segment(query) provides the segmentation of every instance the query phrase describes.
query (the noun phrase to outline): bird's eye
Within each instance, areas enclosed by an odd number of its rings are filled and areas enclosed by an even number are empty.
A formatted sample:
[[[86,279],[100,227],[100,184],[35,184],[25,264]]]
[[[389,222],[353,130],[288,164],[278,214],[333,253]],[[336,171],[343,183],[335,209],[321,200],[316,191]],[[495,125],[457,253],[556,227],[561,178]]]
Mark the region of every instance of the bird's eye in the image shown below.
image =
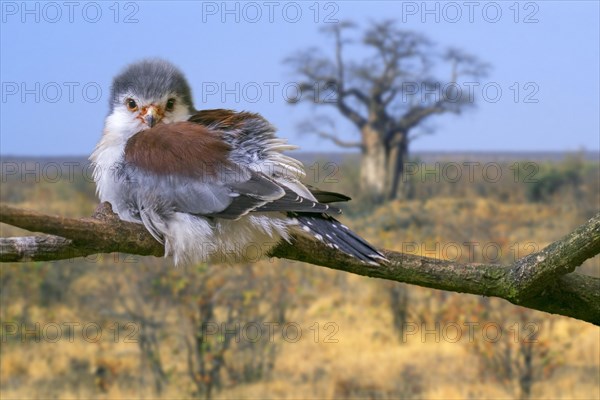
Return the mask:
[[[138,108],[137,104],[134,99],[128,98],[125,102],[128,109],[133,112],[134,110],[135,112]]]
[[[175,103],[175,99],[171,98],[167,100],[166,106],[166,110],[168,111],[172,111],[174,108]]]

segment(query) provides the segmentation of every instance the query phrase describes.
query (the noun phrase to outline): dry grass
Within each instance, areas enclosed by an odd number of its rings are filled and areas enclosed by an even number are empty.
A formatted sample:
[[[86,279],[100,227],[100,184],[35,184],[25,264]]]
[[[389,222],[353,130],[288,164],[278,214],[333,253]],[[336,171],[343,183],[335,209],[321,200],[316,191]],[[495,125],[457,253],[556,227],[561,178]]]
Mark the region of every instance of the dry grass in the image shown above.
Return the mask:
[[[302,328],[302,338],[295,343],[279,340],[281,346],[271,380],[228,388],[216,393],[215,398],[232,399],[291,398],[371,398],[392,399],[402,395],[406,398],[443,399],[489,399],[516,398],[516,388],[491,381],[481,381],[478,372],[478,360],[470,351],[466,334],[460,342],[436,341],[433,335],[426,336],[412,335],[403,343],[391,327],[391,316],[382,294],[380,281],[352,276],[347,281],[347,292],[334,288],[321,296],[305,308],[297,307],[287,320],[296,323]],[[3,344],[0,364],[3,399],[45,398],[49,395],[59,398],[84,398],[107,399],[130,398],[156,398],[147,380],[145,384],[139,377],[139,350],[136,343],[114,342],[105,332],[102,343],[84,341],[79,334],[72,343],[64,338],[56,343],[36,342]],[[572,344],[561,356],[561,365],[550,378],[536,381],[532,398],[581,399],[598,398],[600,363],[599,327],[560,317],[551,331],[541,327],[539,341],[554,340],[556,347],[571,340]],[[161,398],[180,398],[189,396],[193,389],[185,376],[184,357],[174,349],[179,344],[167,338],[162,354],[166,369],[175,369],[171,383]],[[32,309],[30,318],[42,323],[52,321],[86,321],[80,316],[75,318],[71,309],[55,309],[54,319],[46,319],[42,309]],[[95,370],[100,363],[115,367],[114,381],[106,392],[101,392]],[[326,343],[324,327],[329,322],[339,329],[331,338],[337,342]],[[412,294],[416,304],[426,289]],[[315,323],[319,324],[319,337],[315,337]],[[333,280],[334,271],[324,273]],[[485,340],[476,335],[475,341]]]
[[[479,330],[470,342],[463,322],[497,323],[506,329],[514,319],[537,324],[539,335],[535,350],[547,357],[552,372],[539,375],[533,385],[532,398],[575,399],[600,399],[600,328],[575,320],[534,312],[524,312],[504,301],[416,288],[410,289],[408,322],[430,329],[439,321],[441,328],[455,322],[464,327],[462,339],[454,343],[430,334],[423,339],[419,333],[402,340],[394,329],[385,282],[296,263],[263,263],[256,267],[259,273],[279,274],[289,281],[291,303],[285,321],[297,323],[302,328],[302,337],[294,343],[276,334],[278,350],[273,371],[268,378],[254,383],[227,384],[213,397],[227,399],[367,398],[376,399],[411,398],[434,399],[510,399],[518,397],[517,379],[502,382],[494,377],[494,370],[482,375],[482,354],[473,349],[485,341]],[[48,305],[38,290],[51,273],[65,264],[1,265],[2,305],[1,316],[3,325],[23,321],[40,324],[78,322],[73,341],[64,336],[54,344],[47,339],[22,341],[4,333],[0,349],[0,398],[5,399],[54,398],[126,399],[135,398],[188,398],[195,388],[188,376],[184,347],[179,336],[181,315],[177,309],[167,309],[162,316],[167,325],[160,337],[160,355],[169,378],[163,393],[157,397],[153,390],[151,376],[142,368],[139,344],[113,339],[110,322],[116,310],[105,309],[100,294],[107,283],[124,276],[135,278],[132,268],[164,268],[155,259],[137,258],[138,263],[113,265],[110,256],[100,263],[86,263],[80,275],[70,277],[69,292]],[[584,221],[589,211],[572,202],[528,203],[517,199],[435,196],[428,199],[389,203],[362,217],[347,219],[347,223],[376,245],[403,251],[407,243],[423,244],[415,251],[428,255],[437,247],[439,257],[456,255],[440,251],[445,244],[477,241],[481,248],[487,243],[497,244],[502,252],[496,261],[508,263],[559,238]],[[94,207],[89,194],[78,194],[72,187],[27,186],[19,205],[68,216],[90,215]],[[82,338],[81,325],[95,321],[102,325],[103,339],[96,342]],[[581,267],[585,273],[600,276],[600,263],[598,256]],[[87,294],[99,310],[96,314],[77,302]],[[18,230],[2,225],[2,235],[19,234]],[[476,252],[473,261],[484,261],[487,254]],[[493,352],[501,348],[499,344],[483,347]],[[471,255],[465,252],[459,259],[468,262]],[[99,366],[109,372],[99,376]],[[236,353],[227,356],[235,361]]]

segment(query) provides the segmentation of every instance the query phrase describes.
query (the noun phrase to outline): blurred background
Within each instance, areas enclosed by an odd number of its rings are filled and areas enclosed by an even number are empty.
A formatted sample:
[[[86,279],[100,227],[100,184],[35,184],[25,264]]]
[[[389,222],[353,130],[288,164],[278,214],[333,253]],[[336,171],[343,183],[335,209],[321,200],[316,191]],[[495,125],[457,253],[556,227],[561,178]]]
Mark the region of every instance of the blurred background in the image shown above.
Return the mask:
[[[600,210],[600,118],[599,4],[595,2],[417,2],[407,1],[239,2],[161,1],[81,2],[1,1],[1,202],[69,217],[89,217],[98,204],[87,158],[100,136],[108,107],[111,78],[130,62],[149,57],[163,57],[181,67],[192,87],[196,109],[227,108],[259,112],[279,128],[280,135],[302,147],[293,154],[306,164],[306,184],[351,195],[353,201],[343,205],[343,222],[377,246],[441,259],[508,264],[555,241],[595,215]],[[274,259],[239,266],[203,265],[175,268],[168,260],[122,254],[107,254],[55,262],[0,264],[0,397],[5,398],[367,398],[371,399],[600,398],[600,329],[591,324],[521,308],[499,299],[452,293],[351,275],[306,264]],[[582,265],[577,271],[600,278],[600,262],[597,256]],[[13,227],[0,225],[2,237],[29,234]]]

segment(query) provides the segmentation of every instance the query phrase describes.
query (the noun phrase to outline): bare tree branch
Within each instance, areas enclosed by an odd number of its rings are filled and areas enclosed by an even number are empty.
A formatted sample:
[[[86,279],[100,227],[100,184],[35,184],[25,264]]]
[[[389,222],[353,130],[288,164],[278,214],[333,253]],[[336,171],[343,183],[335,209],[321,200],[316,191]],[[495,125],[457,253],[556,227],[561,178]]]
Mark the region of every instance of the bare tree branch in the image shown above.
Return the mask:
[[[340,111],[343,115],[349,119],[360,129],[366,124],[366,119],[360,115],[357,111],[352,109],[345,101],[343,97],[340,97],[336,103]]]
[[[521,306],[580,319],[600,326],[600,279],[571,272],[585,260],[600,253],[600,213],[579,228],[539,252],[518,260],[512,265],[482,264],[464,264],[448,261],[383,250],[390,262],[384,265],[374,266],[363,264],[318,242],[299,236],[293,237],[293,244],[283,243],[271,251],[274,257],[301,261],[365,276],[408,283],[443,290],[502,298]],[[133,254],[161,256],[164,247],[154,240],[142,225],[121,221],[113,214],[109,203],[102,203],[93,218],[73,219],[46,215],[0,204],[0,221],[29,230],[59,235],[65,239],[47,235],[30,238],[0,238],[0,262],[10,262],[41,260],[55,260],[101,253],[122,252]]]
[[[412,107],[407,113],[402,116],[401,120],[396,123],[401,126],[403,131],[408,131],[418,125],[424,120],[430,116],[436,114],[440,114],[445,112],[448,110],[443,106],[443,102],[438,102],[431,107],[416,106]]]
[[[299,83],[302,93],[300,101],[311,101],[316,104],[328,104],[336,106],[342,115],[349,119],[360,129],[366,124],[366,118],[348,104],[346,98],[353,96],[363,104],[368,106],[370,98],[355,87],[346,89],[347,84],[343,56],[343,46],[345,41],[342,37],[342,30],[354,27],[353,23],[345,22],[326,29],[333,34],[335,45],[335,61],[333,62],[326,58],[316,56],[311,52],[301,53],[297,56],[288,58],[286,62],[294,65],[299,73],[310,80]],[[327,87],[335,92],[336,98],[331,101],[323,101],[321,97]]]
[[[344,97],[343,98],[352,96],[359,100],[362,103],[367,106],[371,103],[369,97],[359,90],[355,88],[351,88],[341,92],[341,97]]]
[[[351,142],[340,139],[337,135],[330,133],[322,131],[317,131],[316,134],[320,137],[331,141],[338,146],[344,148],[357,148],[362,150],[364,147],[361,141],[357,141]]]
[[[339,135],[335,133],[335,123],[332,119],[325,116],[316,116],[313,120],[303,122],[298,125],[298,129],[303,132],[313,133],[320,137],[331,141],[339,147],[348,148],[358,148],[364,151],[364,146],[362,141],[347,141],[340,139]],[[321,128],[326,125],[331,132],[326,132]]]
[[[132,254],[161,256],[165,253],[161,245],[138,225],[122,221],[112,211],[110,204],[104,202],[98,208],[92,218],[77,219],[45,215],[34,211],[15,208],[4,204],[0,204],[0,222],[19,227],[32,232],[41,232],[52,235],[60,236],[71,241],[56,243],[63,248],[67,247],[75,251],[74,256],[82,256],[100,253],[123,252]],[[3,251],[0,260],[5,256],[4,250],[8,250],[5,241],[0,247]],[[44,260],[50,260],[65,259],[61,257],[44,258]],[[34,259],[34,254],[29,249],[28,254]],[[24,249],[24,242],[18,248]],[[41,242],[37,241],[30,244],[38,244]],[[48,246],[52,240],[47,240]]]
[[[491,68],[490,64],[480,61],[478,58],[459,49],[453,48],[449,48],[444,55],[444,59],[450,61],[452,66],[451,78],[450,82],[456,82],[459,76],[469,76],[476,78],[486,76]]]
[[[49,261],[59,259],[66,259],[88,255],[73,244],[72,240],[57,236],[51,235],[43,235],[41,236],[13,237],[5,238],[0,238],[0,261],[5,262]]]
[[[600,213],[587,223],[581,226],[561,240],[553,243],[535,254],[524,257],[517,261],[511,271],[512,279],[515,283],[514,287],[515,293],[513,297],[518,298],[533,292],[542,292],[544,288],[554,282],[556,278],[571,272],[586,260],[598,254],[600,247]],[[535,264],[535,268],[530,267]]]

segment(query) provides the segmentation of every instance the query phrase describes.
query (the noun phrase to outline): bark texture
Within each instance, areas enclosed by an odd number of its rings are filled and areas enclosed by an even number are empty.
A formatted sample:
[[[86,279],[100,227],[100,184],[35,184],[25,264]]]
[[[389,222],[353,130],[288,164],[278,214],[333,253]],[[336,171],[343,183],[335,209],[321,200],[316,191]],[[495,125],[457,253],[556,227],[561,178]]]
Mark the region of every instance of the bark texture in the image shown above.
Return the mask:
[[[517,305],[574,318],[600,325],[600,279],[573,272],[583,261],[600,253],[600,213],[574,231],[538,252],[517,260],[513,265],[483,264],[465,264],[407,254],[381,249],[391,262],[377,266],[366,265],[318,242],[302,237],[293,237],[293,244],[282,243],[271,252],[273,257],[296,260],[360,275],[412,284],[420,286],[450,291],[503,298]],[[160,256],[164,254],[163,246],[154,240],[142,225],[121,221],[112,211],[110,204],[101,203],[92,218],[76,219],[47,215],[0,204],[0,222],[43,234],[39,236],[0,238],[0,262],[20,262],[58,260],[103,253],[119,252],[148,256]]]

